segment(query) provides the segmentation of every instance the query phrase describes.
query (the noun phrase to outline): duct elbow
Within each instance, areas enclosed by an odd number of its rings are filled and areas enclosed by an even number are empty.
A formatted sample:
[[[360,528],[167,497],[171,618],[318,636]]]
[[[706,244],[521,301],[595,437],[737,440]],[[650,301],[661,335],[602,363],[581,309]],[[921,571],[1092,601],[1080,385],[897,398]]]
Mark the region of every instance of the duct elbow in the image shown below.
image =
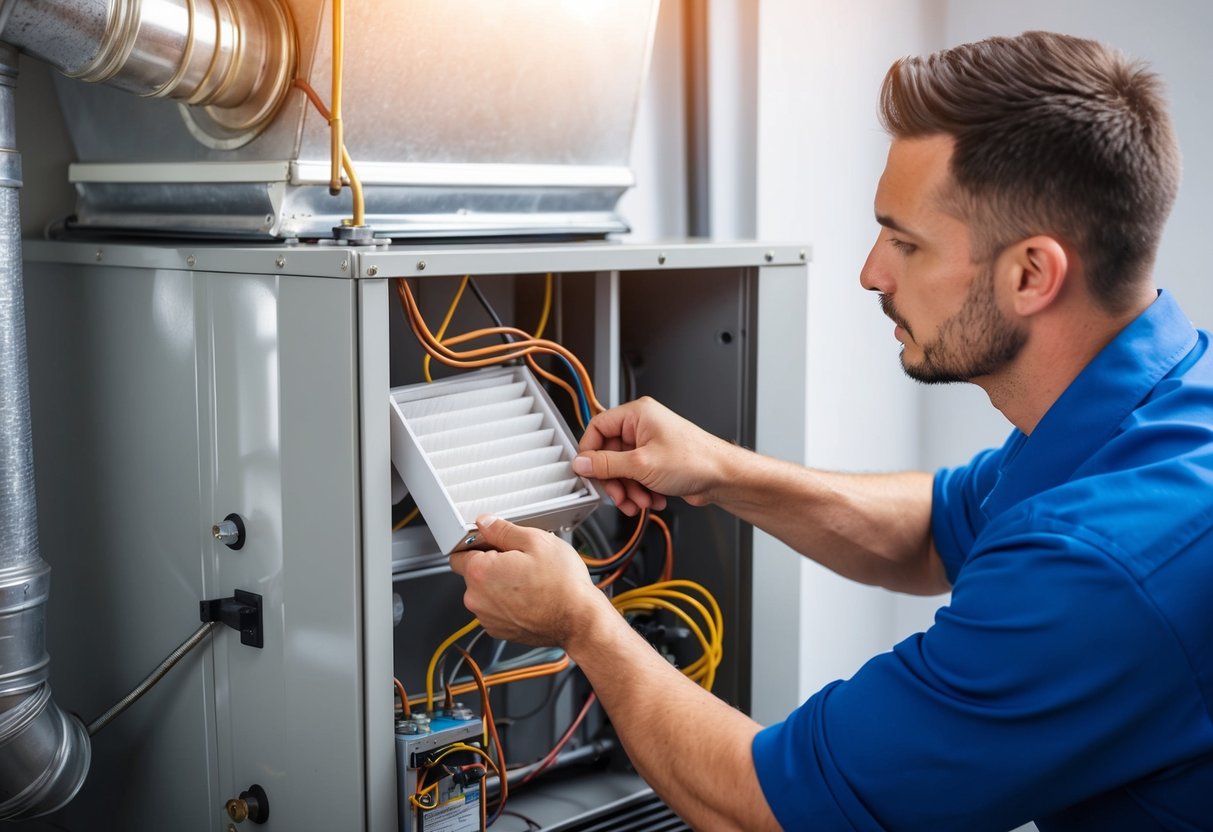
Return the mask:
[[[172,0],[154,5],[155,13],[147,12],[148,4],[119,0],[10,0],[7,6],[0,0],[0,24],[5,41],[49,63],[68,76],[90,82],[105,83],[145,97],[166,97],[181,101],[188,128],[203,144],[229,150],[253,139],[274,119],[292,85],[296,67],[297,35],[286,0]]]
[[[48,677],[49,659],[45,647],[46,603],[49,597],[50,567],[36,556],[5,570],[0,581],[0,819],[28,818],[52,812],[69,802],[81,788],[89,769],[91,748],[87,730],[79,719],[62,711],[52,698]]]
[[[44,682],[34,690],[25,694],[0,700],[0,749],[0,819],[24,819],[50,813],[66,805],[80,790],[87,775],[91,759],[91,747],[86,729],[78,718],[62,711],[52,699],[49,683]]]

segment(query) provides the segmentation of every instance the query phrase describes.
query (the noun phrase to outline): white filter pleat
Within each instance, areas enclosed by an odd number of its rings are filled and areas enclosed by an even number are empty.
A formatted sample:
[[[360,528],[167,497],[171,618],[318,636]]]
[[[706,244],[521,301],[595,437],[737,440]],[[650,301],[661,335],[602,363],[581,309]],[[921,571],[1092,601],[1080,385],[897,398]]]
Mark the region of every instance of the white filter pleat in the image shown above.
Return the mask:
[[[478,425],[441,432],[418,438],[418,442],[425,451],[429,453],[480,443],[509,436],[524,434],[538,429],[543,421],[543,413],[533,413],[484,425]]]
[[[524,394],[525,382],[515,381],[511,375],[459,383],[450,387],[443,386],[441,395],[411,400],[398,401],[402,415],[409,420],[434,414],[481,405],[512,400]],[[411,395],[417,395],[417,391],[413,391]],[[425,392],[425,388],[421,388],[420,392]]]
[[[550,500],[572,494],[578,483],[576,476],[566,480],[515,493],[457,503],[457,509],[466,522],[471,523],[481,514],[488,512],[502,514],[519,507]]]
[[[415,433],[420,437],[439,432],[472,425],[491,423],[500,420],[531,413],[534,409],[533,405],[534,401],[530,396],[517,399],[429,415],[412,419],[410,423]]]
[[[573,476],[569,461],[560,461],[526,470],[521,470],[477,479],[449,487],[448,491],[452,500],[458,503],[507,495],[554,483]]]
[[[393,389],[392,460],[415,499],[436,542],[446,553],[467,545],[468,534],[478,514],[490,513],[549,529],[573,527],[598,505],[600,497],[592,482],[574,475],[571,465],[578,446],[542,387],[524,366],[480,370],[465,376]]]
[[[548,446],[525,451],[521,453],[497,457],[482,457],[476,461],[448,468],[436,468],[440,482],[449,488],[453,486],[492,476],[523,471],[559,461],[563,450],[557,446]]]
[[[506,457],[533,449],[550,446],[559,449],[554,443],[554,429],[546,428],[535,432],[510,436],[478,444],[464,446],[431,453],[428,458],[435,469],[443,470],[452,468],[482,460]]]

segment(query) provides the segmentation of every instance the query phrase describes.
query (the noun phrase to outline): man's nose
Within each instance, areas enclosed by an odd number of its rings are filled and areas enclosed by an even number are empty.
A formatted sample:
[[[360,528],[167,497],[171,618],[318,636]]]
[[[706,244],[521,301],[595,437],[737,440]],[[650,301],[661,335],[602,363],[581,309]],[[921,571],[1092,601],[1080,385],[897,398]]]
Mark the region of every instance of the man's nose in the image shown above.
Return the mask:
[[[860,282],[862,287],[870,291],[880,292],[884,294],[892,294],[893,284],[888,271],[884,266],[879,257],[876,244],[870,251],[860,273]]]

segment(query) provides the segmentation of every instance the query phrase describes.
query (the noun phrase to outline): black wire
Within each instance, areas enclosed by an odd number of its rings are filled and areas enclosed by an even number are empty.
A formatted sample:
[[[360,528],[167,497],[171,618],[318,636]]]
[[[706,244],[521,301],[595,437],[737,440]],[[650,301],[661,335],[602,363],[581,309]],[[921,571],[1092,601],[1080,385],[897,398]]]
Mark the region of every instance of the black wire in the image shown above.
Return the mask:
[[[631,401],[638,397],[638,391],[636,369],[634,361],[627,351],[621,350],[620,357],[620,364],[623,371],[624,389],[624,401]]]
[[[576,667],[568,670],[558,683],[554,683],[543,701],[537,706],[521,715],[515,716],[505,716],[513,723],[517,723],[537,715],[549,707],[558,697],[563,689],[572,678],[581,675]]]
[[[591,514],[574,532],[574,537],[581,536],[588,546],[591,556],[597,559],[609,558],[615,551],[610,545],[597,517]]]
[[[502,320],[480,289],[474,278],[469,277],[468,284],[474,295],[491,319],[496,327],[501,328],[505,328]],[[511,343],[516,339],[508,333],[501,333],[504,343]]]
[[[513,810],[502,810],[499,815],[509,815],[520,819],[528,824],[527,832],[531,830],[541,830],[542,826],[531,818]]]

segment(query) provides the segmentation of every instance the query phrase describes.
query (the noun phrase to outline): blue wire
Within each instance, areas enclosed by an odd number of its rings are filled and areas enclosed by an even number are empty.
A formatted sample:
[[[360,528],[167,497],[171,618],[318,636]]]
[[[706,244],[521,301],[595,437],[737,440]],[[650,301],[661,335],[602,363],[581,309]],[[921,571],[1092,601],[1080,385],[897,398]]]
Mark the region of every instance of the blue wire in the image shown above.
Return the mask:
[[[573,376],[573,385],[577,390],[577,405],[579,405],[581,410],[581,420],[583,424],[590,424],[590,398],[586,394],[586,388],[581,386],[581,376],[577,375],[577,371],[573,369],[573,364],[570,364],[568,359],[558,353],[553,353],[558,358],[563,361],[564,366],[568,367],[570,376]]]
[[[563,355],[553,354],[560,359],[568,370],[572,378],[576,390],[578,394],[578,404],[583,423],[587,425],[591,419],[591,416],[588,403],[588,398],[581,382],[580,377],[571,364]]]

